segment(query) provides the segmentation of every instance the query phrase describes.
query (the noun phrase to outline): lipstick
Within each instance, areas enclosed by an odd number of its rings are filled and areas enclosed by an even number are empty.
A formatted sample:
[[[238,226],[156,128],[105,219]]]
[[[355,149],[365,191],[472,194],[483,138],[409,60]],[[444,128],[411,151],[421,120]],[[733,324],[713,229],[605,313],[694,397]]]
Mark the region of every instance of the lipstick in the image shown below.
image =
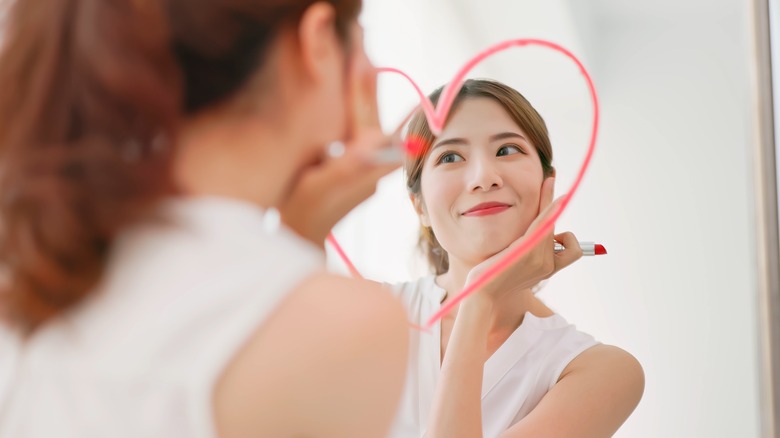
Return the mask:
[[[405,156],[402,147],[394,145],[390,147],[384,148],[373,153],[370,159],[372,163],[376,165],[395,164],[403,163]]]
[[[592,242],[578,242],[583,252],[583,256],[587,256],[606,255],[607,251],[603,245]],[[556,253],[565,250],[564,246],[557,242],[555,242],[555,247],[554,249]]]
[[[372,162],[377,165],[402,163],[407,156],[416,157],[420,156],[423,150],[424,144],[422,140],[415,138],[409,138],[405,140],[394,138],[389,146],[382,149],[374,153],[371,158]]]
[[[475,206],[468,210],[462,213],[463,216],[485,216],[490,215],[497,214],[506,210],[512,206],[506,203],[498,202],[485,202]]]

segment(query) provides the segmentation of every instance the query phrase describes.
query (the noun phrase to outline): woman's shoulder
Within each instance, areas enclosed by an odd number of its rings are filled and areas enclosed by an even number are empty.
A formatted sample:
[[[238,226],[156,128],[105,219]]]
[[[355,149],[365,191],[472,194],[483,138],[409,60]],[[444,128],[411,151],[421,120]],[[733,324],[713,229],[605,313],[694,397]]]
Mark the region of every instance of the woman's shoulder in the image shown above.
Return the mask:
[[[601,344],[596,338],[589,334],[580,330],[573,324],[569,322],[560,314],[553,312],[549,315],[545,313],[527,311],[524,316],[522,324],[518,329],[515,337],[511,337],[506,342],[513,341],[519,343],[527,342],[533,345],[531,349],[532,353],[528,353],[528,358],[539,368],[538,381],[542,388],[549,390],[556,384],[572,362],[584,352]]]
[[[609,345],[597,344],[583,351],[569,363],[554,386],[547,391],[532,411],[507,431],[506,436],[535,436],[550,430],[552,426],[563,436],[612,436],[639,403],[644,390],[644,375],[641,365],[633,356],[620,348]],[[582,409],[586,405],[598,406],[598,409]]]
[[[585,394],[588,399],[597,401],[601,407],[600,418],[595,417],[590,420],[596,425],[611,424],[611,429],[616,430],[637,406],[643,396],[645,385],[645,374],[640,362],[630,353],[616,346],[604,344],[598,344],[584,351],[571,361],[561,375],[558,384],[563,383],[571,394]]]
[[[644,371],[639,361],[630,353],[616,346],[605,344],[597,344],[585,350],[571,361],[561,374],[560,379],[573,374],[585,375],[589,378],[600,379],[622,387],[628,392],[633,393],[639,398],[643,392],[644,384]]]
[[[555,380],[559,380],[573,371],[580,372],[584,369],[613,369],[613,371],[623,371],[635,377],[643,374],[641,366],[636,358],[626,351],[616,346],[601,343],[592,335],[579,329],[573,324],[569,323],[564,317],[557,313],[545,318],[540,318],[528,313],[525,318],[530,317],[531,323],[547,336],[548,347],[554,352],[548,356],[559,363],[559,372]],[[551,362],[546,366],[553,366]]]
[[[324,436],[356,435],[354,418],[373,418],[394,410],[387,394],[397,392],[400,397],[407,352],[407,330],[405,312],[397,299],[379,284],[321,272],[308,277],[289,293],[273,314],[256,331],[229,363],[215,389],[216,422],[221,433],[256,431],[262,435],[274,435],[278,432],[297,429],[300,434],[320,434]],[[283,397],[268,398],[266,394],[287,394]],[[332,410],[334,406],[340,406],[339,413]],[[309,406],[304,411],[299,406]]]
[[[373,322],[380,324],[391,321],[399,322],[405,320],[403,309],[397,299],[382,285],[371,281],[349,278],[340,275],[324,272],[318,272],[303,281],[291,294],[290,301],[291,305],[302,304],[317,304],[317,310],[309,315],[314,319],[339,319],[329,325],[333,330],[342,329],[351,330],[353,324],[359,324]]]
[[[259,340],[272,339],[281,347],[292,342],[321,350],[324,359],[337,351],[356,350],[365,351],[366,345],[375,343],[377,338],[388,336],[404,338],[407,329],[405,312],[397,299],[379,284],[369,281],[349,278],[322,271],[307,276],[287,294],[272,314],[253,336]],[[300,350],[301,355],[311,354],[313,350]]]

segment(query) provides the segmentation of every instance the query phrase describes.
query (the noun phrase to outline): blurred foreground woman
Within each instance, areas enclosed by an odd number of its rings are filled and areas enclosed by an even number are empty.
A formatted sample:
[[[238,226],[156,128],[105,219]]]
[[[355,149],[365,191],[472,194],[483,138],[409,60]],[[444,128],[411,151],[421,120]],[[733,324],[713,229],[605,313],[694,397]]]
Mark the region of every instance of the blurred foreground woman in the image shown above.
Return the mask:
[[[0,57],[0,262],[3,268],[0,340],[0,437],[45,437],[380,436],[387,432],[401,392],[407,347],[404,309],[380,286],[326,274],[321,242],[334,222],[373,191],[377,179],[396,166],[372,164],[355,151],[383,145],[376,120],[375,72],[362,49],[362,31],[356,21],[360,0],[76,0],[51,2],[17,0],[11,11]],[[312,195],[327,202],[312,205],[307,215],[285,215],[286,204]],[[269,232],[265,215],[268,208],[279,208],[290,225]],[[323,159],[326,145],[335,141],[346,143],[346,154],[336,159]],[[353,178],[348,184],[315,184],[311,182]]]

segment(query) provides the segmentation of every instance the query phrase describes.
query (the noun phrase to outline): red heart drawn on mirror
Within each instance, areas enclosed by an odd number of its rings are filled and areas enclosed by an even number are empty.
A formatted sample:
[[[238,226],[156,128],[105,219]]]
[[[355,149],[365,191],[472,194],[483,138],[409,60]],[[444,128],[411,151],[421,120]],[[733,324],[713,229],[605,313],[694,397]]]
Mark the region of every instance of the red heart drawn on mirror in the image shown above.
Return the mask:
[[[399,74],[408,80],[420,98],[420,107],[424,112],[432,133],[436,136],[440,136],[454,101],[467,75],[475,66],[496,53],[515,47],[538,46],[556,51],[563,54],[576,64],[585,80],[589,90],[593,107],[593,118],[591,134],[587,152],[576,177],[566,194],[562,197],[558,207],[534,232],[524,237],[521,243],[471,283],[427,320],[423,326],[417,328],[427,331],[440,319],[450,311],[461,301],[503,271],[511,266],[513,262],[531,250],[544,236],[552,231],[555,223],[567,206],[579,187],[584,175],[590,164],[595,148],[599,122],[599,106],[597,94],[591,77],[579,59],[567,49],[555,43],[540,39],[514,39],[501,42],[490,47],[479,53],[467,62],[443,89],[436,108],[410,76],[396,68],[380,68],[379,72]],[[361,276],[334,237],[330,234],[328,241],[347,265],[354,276]],[[415,147],[413,142],[407,141],[403,146],[407,154],[414,155],[419,154],[419,147]]]

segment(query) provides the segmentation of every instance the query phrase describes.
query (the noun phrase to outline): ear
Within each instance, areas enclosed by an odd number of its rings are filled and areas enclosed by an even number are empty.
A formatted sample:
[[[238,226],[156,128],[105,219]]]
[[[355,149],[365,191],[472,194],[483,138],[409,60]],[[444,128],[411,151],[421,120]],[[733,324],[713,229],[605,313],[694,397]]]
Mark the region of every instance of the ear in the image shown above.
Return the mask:
[[[335,24],[336,13],[334,8],[330,3],[319,1],[308,7],[304,12],[298,25],[298,35],[302,65],[307,75],[317,82],[321,81],[333,64],[333,59],[338,59],[340,63],[343,56],[343,48],[336,31]]]
[[[420,219],[421,224],[426,227],[431,227],[430,219],[429,218],[423,201],[421,195],[410,194],[409,198],[412,203],[414,208]]]
[[[553,166],[552,169],[550,176],[549,174],[549,177],[556,177],[556,170]]]

